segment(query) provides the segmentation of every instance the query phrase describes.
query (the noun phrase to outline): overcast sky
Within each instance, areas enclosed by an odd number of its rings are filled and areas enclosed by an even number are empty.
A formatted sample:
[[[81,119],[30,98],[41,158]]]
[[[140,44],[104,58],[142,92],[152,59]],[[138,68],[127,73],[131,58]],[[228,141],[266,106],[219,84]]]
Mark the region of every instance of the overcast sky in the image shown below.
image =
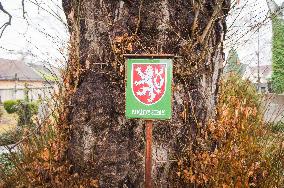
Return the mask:
[[[253,66],[257,64],[258,60],[257,56],[258,48],[258,37],[259,39],[259,44],[260,64],[271,64],[271,49],[272,31],[271,22],[269,18],[268,8],[266,0],[240,0],[240,4],[235,7],[230,13],[229,17],[227,19],[228,31],[225,44],[226,51],[233,47],[233,48],[237,49],[238,54],[242,63],[249,64]],[[274,0],[280,6],[284,0]],[[258,27],[259,23],[261,25]]]
[[[45,62],[49,62],[53,64],[59,64],[64,61],[64,57],[61,53],[66,49],[69,36],[67,30],[65,23],[65,16],[61,7],[61,0],[25,0],[26,19],[23,19],[21,0],[1,0],[4,7],[13,16],[12,21],[12,25],[7,27],[0,41],[0,58],[15,59],[21,58],[23,53],[30,54],[26,57],[27,61],[40,63]],[[250,29],[255,26],[259,23],[264,24],[259,28],[260,44],[260,64],[271,64],[271,38],[272,34],[270,21],[267,17],[268,13],[268,8],[265,0],[240,0],[240,4],[230,12],[230,15],[227,19],[228,31],[225,46],[227,52],[232,47],[236,48],[242,63],[257,65],[257,57],[258,33],[256,29]],[[6,22],[8,18],[2,11],[0,14],[0,23]],[[274,0],[280,5],[284,0]]]
[[[61,0],[25,0],[26,19],[23,18],[22,0],[1,0],[3,7],[13,16],[12,21],[12,25],[7,27],[3,34],[2,38],[0,40],[0,58],[15,59],[21,58],[23,53],[25,54],[29,54],[26,61],[39,63],[44,62],[57,63],[64,61],[64,57],[61,54],[64,49],[66,50],[67,43],[69,38],[65,22],[65,16],[61,7]],[[0,15],[0,22],[1,24],[7,21],[8,16],[1,12]]]

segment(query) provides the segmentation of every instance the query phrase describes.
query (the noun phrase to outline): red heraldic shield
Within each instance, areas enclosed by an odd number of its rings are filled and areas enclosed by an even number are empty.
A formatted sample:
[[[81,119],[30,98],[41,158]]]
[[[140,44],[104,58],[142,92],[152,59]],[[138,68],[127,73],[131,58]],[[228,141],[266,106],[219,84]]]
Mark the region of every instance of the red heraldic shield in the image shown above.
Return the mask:
[[[166,88],[167,74],[167,64],[158,63],[156,64],[134,64],[136,63],[132,64],[132,83],[131,81],[132,89],[133,93],[137,100],[146,105],[151,105],[157,103],[164,96]]]

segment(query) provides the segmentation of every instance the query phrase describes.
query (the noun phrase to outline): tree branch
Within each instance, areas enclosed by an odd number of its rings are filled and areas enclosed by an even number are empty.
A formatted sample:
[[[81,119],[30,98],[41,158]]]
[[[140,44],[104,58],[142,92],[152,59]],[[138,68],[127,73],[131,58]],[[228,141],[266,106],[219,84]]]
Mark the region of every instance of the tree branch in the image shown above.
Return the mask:
[[[11,25],[11,20],[12,18],[11,14],[4,9],[2,4],[0,1],[0,10],[9,16],[9,20],[3,24],[0,28],[0,31],[2,29],[1,33],[0,34],[0,39],[2,36],[4,31],[8,25]]]
[[[25,13],[26,15],[25,6],[25,0],[22,0],[22,4],[23,12],[22,11],[23,15],[24,20],[25,18]]]

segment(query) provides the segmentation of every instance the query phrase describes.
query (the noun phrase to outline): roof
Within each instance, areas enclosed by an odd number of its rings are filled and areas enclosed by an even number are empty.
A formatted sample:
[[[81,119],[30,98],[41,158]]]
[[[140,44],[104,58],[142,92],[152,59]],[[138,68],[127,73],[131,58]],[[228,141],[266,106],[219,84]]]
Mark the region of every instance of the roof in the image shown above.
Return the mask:
[[[45,80],[48,81],[57,81],[60,76],[60,70],[57,68],[50,65],[42,65],[30,63],[28,65],[39,75]]]
[[[259,68],[259,72],[260,82],[263,83],[268,83],[270,78],[271,78],[272,72],[272,66],[270,65],[261,65],[258,67],[259,66],[248,66],[244,76],[244,78],[246,78],[253,82],[253,83],[257,83],[258,81],[258,68]]]
[[[43,81],[43,78],[38,74],[30,67],[22,61],[16,60],[11,60],[0,58],[0,80],[15,80],[15,78],[16,76],[18,80],[29,81]]]

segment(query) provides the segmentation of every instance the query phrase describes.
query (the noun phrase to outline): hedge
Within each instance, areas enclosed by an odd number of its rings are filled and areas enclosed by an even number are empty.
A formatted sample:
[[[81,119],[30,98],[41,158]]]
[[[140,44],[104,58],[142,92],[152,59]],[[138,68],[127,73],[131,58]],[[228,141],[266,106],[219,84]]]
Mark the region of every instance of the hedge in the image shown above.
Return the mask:
[[[273,70],[272,77],[272,87],[274,92],[279,93],[283,93],[284,91],[284,21],[276,16],[275,15],[272,19],[273,33],[273,38],[272,57],[272,66]]]
[[[4,108],[7,112],[7,113],[11,114],[16,112],[17,111],[17,107],[18,101],[16,100],[6,100],[8,101],[4,101],[3,106],[4,104]]]

